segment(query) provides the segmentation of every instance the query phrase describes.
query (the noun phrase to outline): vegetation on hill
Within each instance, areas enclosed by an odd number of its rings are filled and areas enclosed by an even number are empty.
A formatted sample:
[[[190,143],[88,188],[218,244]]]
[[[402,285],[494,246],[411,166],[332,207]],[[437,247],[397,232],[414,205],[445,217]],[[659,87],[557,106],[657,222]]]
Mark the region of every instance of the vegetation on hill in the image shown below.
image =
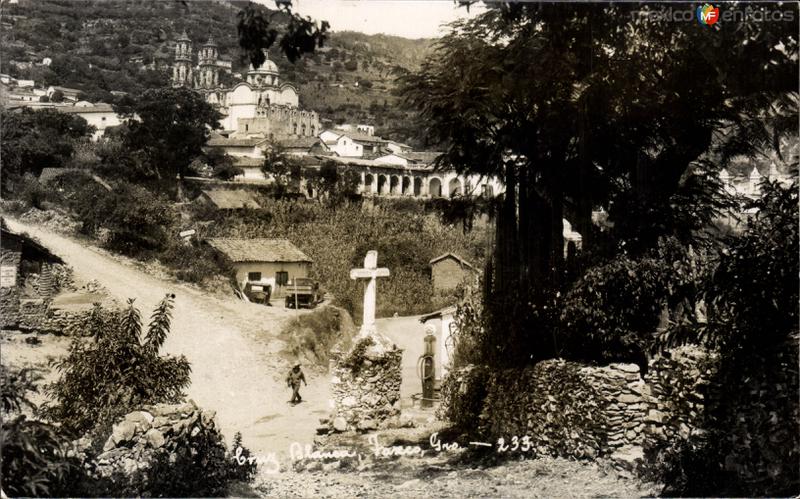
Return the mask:
[[[193,42],[195,51],[212,35],[222,57],[232,62],[233,73],[245,73],[250,63],[248,53],[240,48],[237,30],[238,14],[247,3],[222,0],[206,0],[187,2],[151,0],[140,1],[126,0],[22,0],[17,4],[3,6],[3,20],[10,24],[0,34],[4,51],[0,71],[16,77],[34,79],[38,85],[58,85],[82,90],[87,100],[113,102],[116,98],[111,91],[139,94],[145,90],[169,84],[176,38],[185,30]],[[329,34],[323,46],[292,63],[284,55],[281,44],[276,43],[269,49],[270,57],[280,68],[284,80],[298,85],[302,106],[315,110],[332,123],[365,122],[376,123],[379,132],[397,140],[422,145],[412,112],[403,108],[394,94],[396,73],[416,68],[430,47],[430,40],[410,40],[393,36],[343,32]],[[274,11],[274,29],[286,33],[290,17],[283,11]],[[49,66],[41,65],[45,57],[53,60]],[[233,77],[228,75],[222,81],[230,83]]]

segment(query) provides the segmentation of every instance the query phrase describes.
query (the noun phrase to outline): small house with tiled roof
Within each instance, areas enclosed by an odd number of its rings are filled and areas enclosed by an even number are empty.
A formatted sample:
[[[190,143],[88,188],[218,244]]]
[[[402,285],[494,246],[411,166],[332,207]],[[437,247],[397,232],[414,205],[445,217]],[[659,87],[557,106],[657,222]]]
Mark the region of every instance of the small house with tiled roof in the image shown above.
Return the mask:
[[[431,270],[431,275],[434,294],[440,293],[444,293],[455,290],[460,283],[469,282],[474,279],[478,272],[476,268],[470,263],[458,255],[453,253],[446,253],[430,260]]]
[[[249,239],[221,238],[213,238],[206,241],[208,245],[212,247],[231,263],[235,271],[237,283],[243,283],[247,281],[259,281],[274,278],[275,282],[274,296],[281,294],[285,285],[293,279],[308,277],[313,260],[288,240],[259,238]]]

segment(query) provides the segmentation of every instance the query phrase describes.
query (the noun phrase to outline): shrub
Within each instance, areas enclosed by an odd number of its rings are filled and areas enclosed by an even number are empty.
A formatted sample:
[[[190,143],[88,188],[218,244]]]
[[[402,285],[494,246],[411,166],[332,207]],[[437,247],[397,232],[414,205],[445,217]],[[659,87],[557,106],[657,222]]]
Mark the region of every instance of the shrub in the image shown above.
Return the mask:
[[[143,404],[174,403],[181,402],[184,396],[183,390],[190,384],[190,365],[184,357],[160,356],[158,352],[169,332],[173,296],[167,295],[153,313],[147,332],[143,336],[140,314],[130,299],[125,314],[118,319],[104,315],[97,306],[88,326],[93,340],[88,343],[80,339],[73,341],[68,356],[54,363],[61,379],[47,386],[47,391],[54,401],[43,408],[43,413],[50,419],[59,423],[68,431],[83,432],[99,425],[108,425],[118,417]]]
[[[8,369],[0,364],[0,375],[2,379],[2,462],[2,490],[14,497],[25,496],[33,497],[69,495],[69,485],[79,479],[82,472],[79,461],[66,455],[70,436],[56,426],[43,422],[29,419],[19,412],[24,408],[35,409],[35,405],[27,398],[27,392],[36,390],[35,382],[41,378],[28,368],[18,371]]]
[[[699,298],[698,291],[705,267],[702,259],[673,240],[662,240],[658,248],[641,257],[635,258],[622,254],[610,262],[589,269],[565,296],[561,312],[557,344],[563,357],[577,360],[607,362],[637,362],[645,371],[647,355],[655,348],[657,331],[663,310],[672,312],[672,319],[681,318],[692,319],[695,304]]]
[[[489,369],[479,365],[468,365],[468,366],[450,370],[442,382],[441,389],[441,402],[438,412],[438,416],[451,422],[454,427],[462,431],[473,432],[477,428],[487,393],[487,384],[489,377]]]
[[[326,306],[287,322],[281,333],[287,342],[287,350],[293,358],[307,357],[314,361],[319,366],[327,368],[331,350],[334,345],[341,341],[345,343],[351,338],[355,331],[352,320],[347,312],[337,307]]]
[[[800,379],[798,343],[798,255],[800,243],[798,239],[798,184],[785,187],[767,182],[762,186],[764,195],[751,206],[759,211],[747,223],[744,234],[728,236],[718,251],[719,264],[704,282],[703,289],[708,307],[707,323],[691,327],[672,326],[663,334],[662,345],[667,346],[692,342],[716,348],[720,354],[720,363],[716,378],[711,381],[718,390],[710,406],[706,446],[690,442],[685,449],[664,449],[661,472],[665,478],[678,477],[670,493],[689,495],[704,495],[709,483],[720,484],[708,495],[763,496],[794,496],[800,488],[800,469],[796,466],[800,455],[800,404],[797,397]]]
[[[186,244],[177,241],[171,243],[158,257],[159,261],[172,269],[179,280],[194,283],[201,283],[205,280],[219,275],[228,277],[232,277],[232,267],[223,259],[219,258],[214,250],[208,246],[199,244]]]

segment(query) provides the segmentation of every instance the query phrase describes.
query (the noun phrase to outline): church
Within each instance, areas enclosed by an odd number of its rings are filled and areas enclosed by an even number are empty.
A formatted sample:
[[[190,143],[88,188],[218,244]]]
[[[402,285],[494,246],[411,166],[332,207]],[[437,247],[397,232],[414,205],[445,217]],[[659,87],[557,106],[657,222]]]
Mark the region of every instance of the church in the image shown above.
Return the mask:
[[[300,109],[297,88],[290,83],[281,81],[277,65],[268,58],[258,69],[250,65],[244,80],[229,88],[223,87],[219,82],[219,74],[225,65],[220,62],[217,44],[210,37],[199,49],[196,66],[193,57],[192,43],[185,31],[177,40],[173,70],[173,85],[190,87],[202,93],[223,115],[220,123],[225,135],[236,138],[259,137],[276,140],[282,140],[300,137],[313,137],[321,132],[318,114],[314,111]]]

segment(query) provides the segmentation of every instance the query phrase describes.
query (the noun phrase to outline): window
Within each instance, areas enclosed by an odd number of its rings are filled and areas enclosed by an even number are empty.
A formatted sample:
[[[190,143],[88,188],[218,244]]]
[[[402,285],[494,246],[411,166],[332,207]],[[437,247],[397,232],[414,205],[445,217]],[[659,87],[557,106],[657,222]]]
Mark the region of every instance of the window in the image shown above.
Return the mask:
[[[248,275],[248,280],[251,281],[260,281],[262,277],[262,276],[261,272],[249,272]]]
[[[285,285],[288,283],[288,272],[284,271],[280,271],[276,272],[275,281],[276,279],[276,285],[280,286]]]
[[[249,124],[245,124],[245,131],[249,131]]]

